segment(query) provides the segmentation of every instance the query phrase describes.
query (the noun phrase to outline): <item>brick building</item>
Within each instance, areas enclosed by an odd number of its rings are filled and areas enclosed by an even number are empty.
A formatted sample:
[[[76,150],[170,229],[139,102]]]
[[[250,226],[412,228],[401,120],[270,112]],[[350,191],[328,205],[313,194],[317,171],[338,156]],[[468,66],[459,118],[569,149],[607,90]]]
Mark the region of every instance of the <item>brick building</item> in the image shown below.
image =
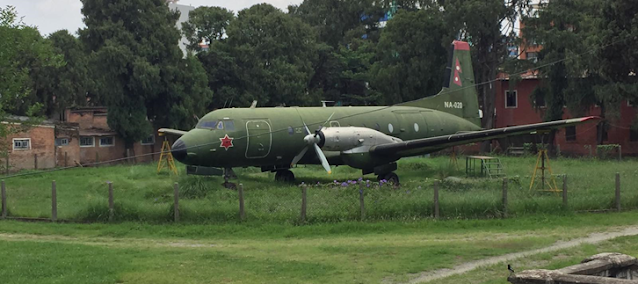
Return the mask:
[[[508,77],[502,74],[495,84],[496,93],[495,110],[495,128],[543,122],[545,101],[539,100],[534,102],[530,99],[530,95],[539,83],[540,79],[533,75],[529,74],[520,81],[510,90]],[[631,131],[631,125],[637,114],[635,107],[626,102],[621,102],[619,119],[611,119],[607,121],[607,129],[603,133],[603,144],[617,144],[621,146],[623,155],[638,155],[638,131]],[[574,155],[589,155],[591,150],[591,154],[596,154],[598,124],[584,124],[559,130],[556,135],[554,144],[558,146],[562,153]],[[521,146],[526,142],[541,142],[541,137],[525,136],[507,138],[499,140],[500,148],[505,149],[510,146]],[[596,106],[592,106],[584,116],[601,116],[601,109]],[[563,119],[573,118],[568,110],[564,109]]]
[[[127,156],[136,156],[134,162],[150,162],[156,160],[159,156],[152,154],[160,151],[162,141],[156,133],[134,144],[133,148],[127,152],[124,140],[107,126],[107,109],[103,107],[85,107],[81,108],[66,109],[60,121],[47,120],[28,128],[18,121],[27,119],[25,118],[15,118],[10,122],[3,122],[15,127],[24,127],[23,131],[19,130],[15,133],[7,136],[3,144],[8,147],[8,159],[5,159],[4,167],[8,166],[9,170],[14,171],[25,169],[41,169],[80,165],[91,165],[97,162],[113,161],[113,163],[123,162]]]

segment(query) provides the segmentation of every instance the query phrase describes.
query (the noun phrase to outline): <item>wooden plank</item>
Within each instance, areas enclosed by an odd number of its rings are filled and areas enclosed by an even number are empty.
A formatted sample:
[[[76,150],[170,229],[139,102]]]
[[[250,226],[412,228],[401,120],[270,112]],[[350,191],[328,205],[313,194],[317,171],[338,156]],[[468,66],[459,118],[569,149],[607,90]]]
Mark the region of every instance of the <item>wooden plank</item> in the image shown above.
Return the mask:
[[[1,213],[1,217],[2,219],[6,219],[7,215],[7,201],[5,181],[3,179],[1,182],[1,203],[2,209],[1,207],[2,212]]]
[[[175,183],[174,184],[174,221],[177,222],[179,221],[179,186],[177,182]]]
[[[359,195],[360,207],[360,217],[362,221],[365,219],[365,212],[364,195],[364,190],[362,185],[360,185]]]
[[[565,174],[563,177],[563,184],[562,193],[563,205],[564,209],[567,209],[568,207],[568,201],[567,184],[567,177]]]
[[[439,183],[440,182],[436,181],[434,183],[434,218],[437,219],[439,218]]]
[[[52,204],[52,212],[51,219],[54,223],[57,219],[57,193],[56,184],[55,180],[53,181],[52,182],[52,196],[51,200]]]
[[[113,221],[114,217],[114,201],[113,186],[112,182],[108,182],[108,194],[109,212],[109,221]]]
[[[616,173],[615,178],[616,182],[615,195],[615,201],[616,209],[617,211],[621,211],[621,206],[620,183],[620,174],[618,173]]]
[[[506,178],[503,179],[502,196],[502,207],[503,205],[502,212],[503,212],[502,215],[503,218],[507,218],[508,214],[508,179]]]
[[[300,219],[302,223],[305,223],[306,219],[307,201],[307,189],[305,185],[303,185],[302,188],[302,195],[301,214]]]
[[[238,188],[239,206],[239,213],[240,221],[244,221],[245,219],[245,210],[244,203],[243,188],[243,184],[240,183]]]

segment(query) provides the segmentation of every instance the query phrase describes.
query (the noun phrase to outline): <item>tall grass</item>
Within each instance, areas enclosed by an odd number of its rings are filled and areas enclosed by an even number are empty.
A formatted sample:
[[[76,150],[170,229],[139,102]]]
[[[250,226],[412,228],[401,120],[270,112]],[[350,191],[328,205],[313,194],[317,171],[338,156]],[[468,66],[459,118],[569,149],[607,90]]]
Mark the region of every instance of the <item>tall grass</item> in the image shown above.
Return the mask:
[[[246,214],[250,221],[298,224],[301,205],[300,182],[307,186],[307,222],[314,223],[360,220],[359,191],[364,193],[365,220],[411,220],[433,217],[433,181],[440,180],[440,214],[442,218],[464,219],[469,218],[494,218],[502,216],[502,179],[465,178],[463,170],[451,167],[447,157],[430,158],[413,158],[400,161],[398,173],[402,184],[400,188],[378,184],[374,176],[362,176],[358,170],[346,167],[337,167],[329,177],[316,166],[303,166],[293,169],[299,181],[295,184],[274,182],[272,173],[262,173],[254,169],[236,169],[240,180],[234,182],[243,183]],[[75,169],[50,173],[38,173],[32,176],[7,179],[10,216],[37,217],[50,217],[51,180],[57,180],[58,218],[87,222],[105,222],[109,220],[106,181],[113,182],[115,199],[114,221],[134,221],[154,223],[171,222],[173,214],[173,183],[178,182],[180,186],[180,219],[185,222],[210,223],[238,223],[238,192],[221,187],[223,180],[219,177],[186,176],[182,171],[179,175],[157,174],[153,165],[138,165]],[[620,162],[561,158],[550,162],[554,173],[568,175],[569,203],[566,209],[559,194],[529,190],[529,184],[536,157],[501,157],[508,176],[508,216],[543,214],[566,214],[574,211],[610,209],[614,207],[614,173],[619,172],[622,178],[622,207],[627,210],[638,208],[638,161],[633,159]],[[561,187],[561,178],[556,183]]]

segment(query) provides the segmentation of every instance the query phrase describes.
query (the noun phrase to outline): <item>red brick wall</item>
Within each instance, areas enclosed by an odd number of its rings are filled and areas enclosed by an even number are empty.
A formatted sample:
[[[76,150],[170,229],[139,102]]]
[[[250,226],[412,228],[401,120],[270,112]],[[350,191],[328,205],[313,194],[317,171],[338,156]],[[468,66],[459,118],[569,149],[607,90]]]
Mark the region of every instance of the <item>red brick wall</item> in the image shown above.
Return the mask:
[[[544,109],[535,110],[529,98],[531,93],[539,82],[539,79],[526,79],[519,82],[513,89],[517,91],[518,100],[518,106],[515,108],[505,108],[505,92],[510,89],[507,80],[496,81],[496,101],[495,105],[496,111],[495,127],[499,128],[516,125],[520,125],[543,122]],[[608,138],[603,144],[621,144],[623,154],[632,155],[638,155],[638,142],[634,141],[630,141],[629,129],[633,120],[636,116],[636,108],[628,106],[626,102],[622,102],[620,109],[620,119],[609,119]],[[596,154],[596,142],[597,132],[596,123],[590,123],[576,126],[576,141],[566,141],[565,129],[559,130],[555,137],[555,144],[560,146],[561,153],[579,155],[589,155],[589,150],[585,145],[591,145],[592,150],[592,154]],[[583,116],[600,116],[601,109],[597,107],[593,107]],[[564,109],[563,119],[573,118],[568,110]],[[540,142],[540,138],[537,138],[537,142]],[[513,138],[509,140],[514,140],[517,138]]]
[[[105,111],[105,109],[86,109],[76,110],[66,109],[66,118],[67,122],[74,123],[78,123],[81,129],[89,129],[93,128],[100,129],[109,129],[107,122],[107,117],[106,113],[93,113],[99,111]]]
[[[37,154],[37,168],[41,169],[48,168],[52,168],[56,166],[55,151],[55,130],[54,126],[35,126],[27,131],[9,135],[4,139],[4,143],[8,147],[9,161],[9,167],[11,171],[15,171],[23,169],[34,169],[36,165],[35,156]],[[21,138],[30,139],[30,148],[23,150],[13,149],[13,138],[17,139]]]

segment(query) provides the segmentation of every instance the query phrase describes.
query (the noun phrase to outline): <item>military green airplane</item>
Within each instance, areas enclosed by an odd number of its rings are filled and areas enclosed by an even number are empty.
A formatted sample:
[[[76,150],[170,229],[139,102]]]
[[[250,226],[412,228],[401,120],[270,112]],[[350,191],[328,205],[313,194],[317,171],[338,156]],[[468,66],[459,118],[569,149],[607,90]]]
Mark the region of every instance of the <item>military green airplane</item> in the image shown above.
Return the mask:
[[[284,107],[256,108],[255,103],[249,108],[229,108],[212,111],[200,119],[196,127],[188,132],[164,128],[159,130],[160,134],[169,134],[181,136],[172,146],[172,156],[186,165],[189,173],[206,173],[208,168],[231,173],[234,167],[260,166],[262,170],[276,172],[275,179],[282,181],[294,181],[294,176],[290,169],[296,164],[321,164],[327,172],[331,173],[331,165],[346,165],[362,170],[363,175],[374,173],[380,178],[399,184],[399,178],[394,172],[397,168],[396,161],[403,157],[421,155],[441,150],[448,147],[513,135],[529,134],[594,121],[598,117],[587,117],[496,129],[482,130],[480,124],[481,113],[479,109],[468,42],[453,41],[443,87],[439,94],[392,106],[331,107]]]

